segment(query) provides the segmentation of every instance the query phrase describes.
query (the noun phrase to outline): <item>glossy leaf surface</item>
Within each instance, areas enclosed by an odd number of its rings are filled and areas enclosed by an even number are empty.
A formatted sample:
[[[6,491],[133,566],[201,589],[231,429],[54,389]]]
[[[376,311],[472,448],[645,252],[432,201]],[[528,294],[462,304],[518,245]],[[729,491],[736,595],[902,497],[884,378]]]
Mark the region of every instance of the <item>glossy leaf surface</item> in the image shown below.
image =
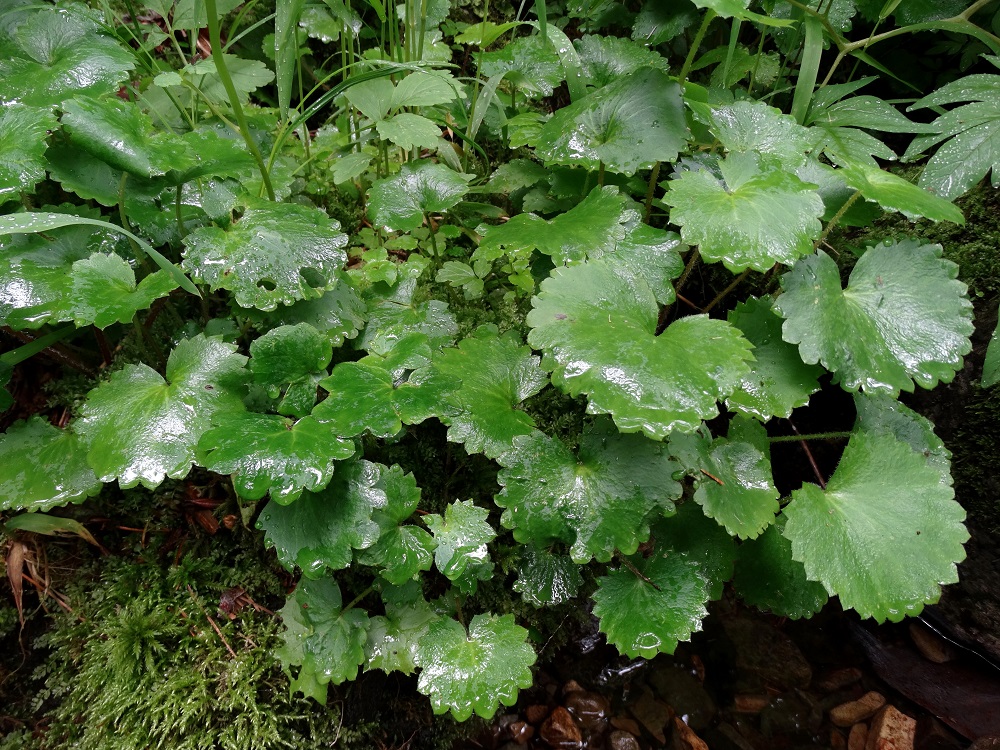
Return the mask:
[[[598,579],[598,588],[594,595],[594,615],[599,618],[600,629],[620,652],[631,658],[639,657],[652,658],[658,653],[673,653],[680,641],[688,640],[692,633],[700,629],[702,620],[707,614],[708,586],[697,563],[680,554],[656,552],[648,558],[630,557],[631,567],[623,566]]]
[[[20,192],[32,190],[38,182],[44,179],[46,161],[44,156],[47,146],[47,131],[56,129],[56,120],[48,109],[31,107],[7,102],[0,113],[0,203],[16,198]]]
[[[114,323],[130,323],[137,311],[148,308],[154,300],[167,296],[179,285],[166,271],[160,270],[148,275],[137,283],[133,269],[124,259],[114,254],[95,253],[88,258],[74,262],[72,269],[71,288],[68,302],[75,322],[79,325],[91,324],[102,329]]]
[[[457,172],[441,164],[425,161],[404,164],[399,174],[376,182],[372,186],[369,193],[368,213],[376,225],[398,231],[410,231],[421,226],[427,214],[445,211],[457,204],[467,192],[471,176]]]
[[[181,341],[168,357],[165,378],[144,364],[126,366],[112,374],[111,378],[90,392],[81,410],[83,416],[76,424],[77,431],[89,450],[89,461],[101,481],[108,482],[117,478],[122,489],[141,484],[151,490],[166,478],[183,478],[196,458],[195,446],[216,415],[222,412],[242,413],[246,378],[245,357],[235,353],[236,346],[200,335],[194,338]]]
[[[798,346],[802,361],[812,364],[818,362],[836,375],[844,389],[895,394],[900,390],[912,391],[914,381],[924,389],[951,380],[971,347],[968,337],[972,332],[971,311],[965,285],[955,279],[958,266],[941,258],[941,246],[908,241],[869,248],[853,268],[847,288],[841,289],[840,272],[835,262],[823,252],[799,261],[781,280],[785,293],[775,302],[775,309],[784,317],[783,338]]]
[[[86,459],[86,448],[72,431],[58,429],[40,417],[34,416],[27,421],[16,422],[0,438],[0,511],[44,511],[73,502],[79,502],[98,493],[103,485],[97,478]]]
[[[926,604],[938,601],[941,585],[957,581],[956,564],[966,557],[962,546],[969,536],[964,526],[965,511],[954,499],[953,489],[940,481],[940,473],[920,454],[892,436],[855,433],[825,490],[808,483],[794,493],[785,513],[788,518],[784,533],[791,541],[793,559],[803,562],[808,578],[822,582],[831,595],[837,595],[845,608],[853,608],[863,617],[896,621],[919,613]]]
[[[232,475],[234,489],[242,499],[257,501],[269,493],[273,501],[284,504],[291,503],[299,498],[303,490],[318,491],[328,484],[333,474],[335,461],[349,458],[356,452],[353,442],[339,439],[329,427],[307,417],[296,422],[280,416],[246,412],[238,414],[226,414],[214,427],[203,434],[198,444],[199,463],[211,471],[224,475]]]
[[[451,503],[446,508],[443,516],[435,514],[424,516],[424,521],[433,534],[436,545],[435,554],[435,564],[439,571],[456,584],[463,593],[474,593],[480,580],[487,580],[492,573],[493,567],[486,545],[496,537],[496,533],[486,520],[489,514],[488,510],[478,507],[470,500]]]
[[[458,622],[450,618],[442,618],[431,625],[427,635],[418,645],[417,658],[421,671],[417,689],[429,697],[435,713],[451,712],[455,719],[462,721],[469,718],[473,712],[485,719],[492,718],[500,704],[514,706],[519,689],[531,687],[533,680],[530,668],[537,656],[526,642],[528,632],[514,623],[513,614],[500,616],[479,614],[471,620],[468,631]]]
[[[613,267],[599,260],[567,268],[557,268],[543,284],[527,318],[530,345],[544,351],[542,366],[552,370],[553,383],[572,395],[588,394],[590,413],[610,413],[622,432],[642,431],[651,438],[661,439],[675,429],[691,430],[718,413],[716,401],[729,395],[749,371],[750,345],[735,328],[722,321],[694,315],[676,321],[657,337],[658,307],[653,292],[643,280],[620,276]]]
[[[332,356],[332,348],[329,340],[314,327],[304,322],[293,326],[280,326],[265,333],[250,345],[250,368],[255,382],[265,388],[271,397],[277,397],[284,388],[284,397],[279,407],[279,413],[297,417],[305,416],[311,411],[315,402],[317,386]]]
[[[504,509],[503,524],[513,529],[516,540],[545,545],[557,540],[571,544],[570,555],[575,563],[582,564],[594,558],[602,562],[609,561],[616,549],[631,555],[649,536],[647,516],[656,506],[669,513],[673,508],[672,501],[680,496],[681,486],[671,478],[679,466],[670,460],[663,445],[637,435],[619,435],[612,429],[598,428],[582,438],[578,454],[574,454],[559,440],[537,431],[515,439],[513,449],[497,459],[504,468],[497,479],[504,488],[494,501]]]
[[[272,311],[280,304],[288,305],[298,300],[317,298],[336,285],[335,273],[345,261],[347,237],[339,231],[339,224],[317,209],[295,204],[275,204],[257,202],[225,231],[216,227],[205,227],[194,230],[185,239],[186,249],[183,266],[196,280],[208,284],[212,290],[225,289],[232,292],[238,305]]]
[[[514,591],[518,592],[526,602],[538,608],[560,604],[575,597],[583,582],[580,567],[567,556],[555,554],[529,543],[523,548],[521,561],[518,568],[518,576],[513,585]]]
[[[424,599],[417,581],[402,586],[385,588],[382,593],[386,615],[371,617],[365,649],[367,669],[380,669],[386,672],[397,671],[412,675],[416,668],[417,652],[430,627],[439,617]]]
[[[938,471],[942,483],[950,486],[952,482],[951,469],[951,453],[934,431],[932,423],[925,417],[895,399],[885,395],[872,395],[859,392],[854,395],[854,402],[857,415],[855,429],[874,435],[890,435],[907,444],[916,452],[926,459],[928,466]]]
[[[667,550],[671,553],[679,553],[696,562],[708,584],[709,598],[716,601],[722,597],[724,586],[733,576],[733,567],[737,552],[737,548],[732,537],[721,525],[706,515],[698,504],[684,501],[677,508],[676,513],[658,521],[652,526],[652,535],[658,549]]]

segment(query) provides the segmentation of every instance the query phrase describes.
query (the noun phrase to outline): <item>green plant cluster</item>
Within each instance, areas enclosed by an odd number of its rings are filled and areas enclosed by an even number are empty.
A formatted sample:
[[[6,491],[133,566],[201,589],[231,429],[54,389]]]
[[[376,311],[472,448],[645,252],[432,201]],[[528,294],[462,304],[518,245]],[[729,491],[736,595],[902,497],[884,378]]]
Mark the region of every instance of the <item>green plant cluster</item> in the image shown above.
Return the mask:
[[[844,61],[891,76],[874,55],[879,43],[918,30],[961,34],[982,46],[983,66],[1000,66],[1000,40],[979,21],[988,0],[942,13],[937,4],[838,0],[697,0],[630,7],[616,2],[534,5],[537,21],[459,23],[441,0],[278,2],[272,14],[232,0],[153,0],[120,16],[105,4],[16,2],[0,10],[0,322],[32,342],[0,357],[0,377],[38,352],[68,340],[108,369],[63,427],[31,414],[0,436],[0,506],[11,529],[36,529],[47,511],[96,496],[107,483],[151,489],[200,469],[226,478],[284,567],[302,576],[280,613],[285,626],[276,653],[295,690],[324,703],[330,687],[376,669],[414,674],[436,713],[489,717],[531,684],[536,648],[512,611],[469,609],[479,589],[515,568],[514,589],[529,605],[545,609],[577,598],[587,574],[600,629],[624,655],[651,657],[690,637],[727,583],[747,602],[790,617],[808,617],[833,596],[865,618],[899,620],[937,599],[964,556],[964,512],[954,498],[947,448],[898,395],[952,380],[971,348],[972,304],[940,246],[909,239],[875,241],[855,258],[841,258],[829,234],[838,226],[869,226],[885,213],[962,224],[954,200],[997,169],[1000,74],[973,72],[911,101],[905,111],[869,93],[877,76],[855,77]],[[433,466],[434,496],[402,467],[377,460],[423,432],[422,423],[441,425],[448,440],[496,472],[497,487],[485,494],[447,481],[450,466]],[[816,439],[842,440],[840,465],[783,497],[772,474],[771,443]],[[779,427],[823,386],[852,393],[858,417],[851,431],[788,436]],[[910,135],[903,159],[929,158],[915,185],[881,166]],[[701,296],[688,291],[701,266],[723,281]],[[155,653],[122,637],[105,645],[155,662]]]

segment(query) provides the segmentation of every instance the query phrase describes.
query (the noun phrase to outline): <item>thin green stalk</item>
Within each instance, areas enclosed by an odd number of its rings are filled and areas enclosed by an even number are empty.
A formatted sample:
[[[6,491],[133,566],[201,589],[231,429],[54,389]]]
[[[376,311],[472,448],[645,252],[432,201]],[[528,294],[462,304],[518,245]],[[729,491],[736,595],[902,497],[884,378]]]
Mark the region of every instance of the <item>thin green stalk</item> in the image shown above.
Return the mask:
[[[692,249],[691,254],[685,266],[684,270],[675,287],[675,293],[679,293],[683,288],[686,282],[697,263],[700,255],[697,249]]]
[[[374,587],[369,587],[349,602],[341,611],[342,613],[347,611],[353,608],[361,601],[367,596],[374,591]]]
[[[605,165],[603,161],[599,162],[599,168],[597,182],[598,187],[601,188],[604,186],[605,176]]]
[[[832,230],[837,226],[839,222],[850,208],[861,196],[861,191],[855,191],[845,202],[842,207],[838,210],[828,223],[822,234],[815,244],[816,247],[822,244],[826,239]]]
[[[797,442],[809,440],[816,440],[839,439],[850,438],[853,433],[850,431],[836,431],[828,432],[797,435],[778,436],[768,437],[768,441],[772,443],[791,442]]]
[[[251,135],[249,125],[240,103],[238,94],[224,59],[216,0],[204,0],[207,13],[212,56],[218,73],[229,98],[232,109],[239,125],[241,134],[251,154],[258,166],[264,186],[270,200],[274,202],[275,196],[269,174],[259,150]]]
[[[0,355],[0,361],[10,366],[14,366],[43,351],[54,344],[70,336],[79,330],[75,325],[70,324],[35,339],[17,348]]]
[[[689,73],[694,62],[695,58],[711,22],[715,18],[716,14],[712,9],[707,9],[701,25],[697,31],[681,70],[678,76],[678,80],[682,82],[686,80]]]
[[[651,206],[653,199],[661,166],[661,162],[657,162],[652,169],[648,184],[647,193],[644,208],[644,222],[648,223],[651,212]]]

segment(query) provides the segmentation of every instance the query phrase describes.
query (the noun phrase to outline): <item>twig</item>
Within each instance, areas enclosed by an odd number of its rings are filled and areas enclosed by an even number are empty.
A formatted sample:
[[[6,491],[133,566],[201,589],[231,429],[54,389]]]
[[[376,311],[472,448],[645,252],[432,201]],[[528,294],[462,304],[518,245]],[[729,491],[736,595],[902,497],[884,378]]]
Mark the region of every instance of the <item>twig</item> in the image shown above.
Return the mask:
[[[207,612],[198,600],[195,593],[189,583],[186,587],[190,595],[204,615],[213,629],[219,637],[222,642],[231,656],[235,659],[237,655],[225,638],[221,630],[211,616]]]
[[[820,487],[825,490],[826,484],[812,453],[806,440],[802,439],[799,443],[805,453]],[[790,419],[787,419],[787,421],[793,431],[797,436],[802,435]]]
[[[714,481],[721,486],[725,486],[725,483],[720,479],[707,471],[703,469],[699,469],[700,472]]]
[[[625,557],[619,552],[618,556],[623,565],[629,569],[633,574],[654,588],[658,592],[662,591],[661,587],[655,583],[640,571]]]

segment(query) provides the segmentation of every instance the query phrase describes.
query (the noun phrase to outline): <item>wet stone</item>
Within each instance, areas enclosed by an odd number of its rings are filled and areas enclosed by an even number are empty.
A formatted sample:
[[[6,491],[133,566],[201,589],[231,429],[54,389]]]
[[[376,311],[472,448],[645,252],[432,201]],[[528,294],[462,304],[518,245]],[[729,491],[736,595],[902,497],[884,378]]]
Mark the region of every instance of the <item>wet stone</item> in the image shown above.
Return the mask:
[[[541,724],[549,714],[549,708],[544,705],[537,704],[526,707],[524,714],[529,723],[537,726]]]
[[[767,623],[744,618],[725,621],[724,627],[735,648],[737,668],[756,677],[766,685],[787,689],[808,687],[812,679],[812,669],[808,662],[792,640]]]
[[[847,750],[847,739],[837,730],[835,729],[830,731],[830,746],[831,750]]]
[[[822,723],[822,715],[819,709],[800,696],[793,694],[785,694],[776,698],[760,713],[760,730],[766,737],[786,737],[794,739],[809,739],[819,730]]]
[[[583,691],[569,693],[564,701],[565,707],[577,721],[581,728],[589,731],[596,732],[603,730],[607,723],[607,719],[610,713],[610,702],[604,697],[596,693]]]
[[[867,744],[868,728],[866,724],[860,723],[852,727],[848,737],[848,750],[865,750]]]
[[[770,697],[765,695],[739,694],[734,696],[732,710],[741,713],[755,714],[760,712],[766,708],[770,703]]]
[[[859,681],[862,676],[861,670],[853,667],[835,670],[826,674],[822,678],[817,681],[816,686],[821,692],[832,692],[841,690]]]
[[[670,705],[677,715],[686,717],[687,723],[697,731],[709,726],[717,711],[715,702],[697,678],[688,671],[672,665],[668,665],[657,670],[649,676],[648,681],[658,697]]]
[[[709,750],[709,746],[684,722],[676,716],[673,721],[674,726],[673,741],[673,748],[676,750]]]
[[[912,641],[923,656],[930,661],[940,664],[953,660],[955,656],[955,650],[949,643],[928,627],[919,622],[910,622],[909,627],[909,633]]]
[[[886,702],[885,697],[874,691],[870,691],[857,700],[842,704],[830,710],[829,717],[832,723],[841,727],[849,727],[874,715]]]
[[[656,699],[651,691],[647,687],[640,696],[629,708],[632,714],[647,731],[661,743],[666,742],[665,728],[672,715],[671,708],[663,702]]]
[[[872,721],[865,750],[913,750],[916,726],[916,721],[890,705],[886,705],[878,713]]]
[[[611,725],[617,729],[624,731],[633,735],[638,736],[641,734],[641,727],[635,720],[622,716],[616,716],[611,719]]]
[[[555,750],[577,750],[582,747],[582,736],[581,731],[568,711],[561,706],[554,709],[542,725],[540,732],[540,736],[547,745]]]
[[[526,745],[535,733],[535,729],[529,724],[523,721],[513,722],[509,727],[508,730],[513,741],[519,745]]]
[[[608,750],[640,750],[640,746],[635,736],[628,732],[620,730],[615,730],[608,736]]]

